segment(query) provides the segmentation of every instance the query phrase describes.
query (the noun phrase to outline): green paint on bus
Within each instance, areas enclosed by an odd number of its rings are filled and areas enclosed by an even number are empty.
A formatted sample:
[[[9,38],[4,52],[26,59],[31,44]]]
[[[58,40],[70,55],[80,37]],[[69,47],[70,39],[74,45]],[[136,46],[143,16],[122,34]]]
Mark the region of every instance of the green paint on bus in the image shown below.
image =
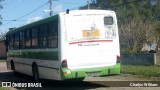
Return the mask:
[[[35,59],[49,60],[54,60],[58,61],[58,52],[9,52],[8,55],[8,57],[21,58]]]
[[[91,68],[81,69],[71,70],[67,68],[61,68],[61,76],[62,80],[76,78],[80,78],[90,76],[100,76],[109,75],[120,74],[120,68],[121,64],[119,63],[115,64],[117,65],[103,67]],[[66,75],[67,72],[71,72],[67,74]]]

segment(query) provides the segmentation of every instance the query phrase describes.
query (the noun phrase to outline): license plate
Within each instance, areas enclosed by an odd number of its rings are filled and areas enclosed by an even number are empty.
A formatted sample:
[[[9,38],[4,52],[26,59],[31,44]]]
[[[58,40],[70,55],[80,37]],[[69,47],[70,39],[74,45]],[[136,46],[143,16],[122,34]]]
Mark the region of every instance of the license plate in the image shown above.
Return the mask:
[[[96,76],[97,74],[97,72],[90,72],[86,74],[89,76]]]

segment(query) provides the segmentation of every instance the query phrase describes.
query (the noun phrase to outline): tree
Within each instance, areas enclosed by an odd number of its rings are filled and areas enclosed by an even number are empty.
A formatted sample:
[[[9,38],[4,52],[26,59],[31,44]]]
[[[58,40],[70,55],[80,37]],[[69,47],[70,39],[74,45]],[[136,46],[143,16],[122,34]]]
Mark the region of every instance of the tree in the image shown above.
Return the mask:
[[[2,1],[4,1],[4,0],[0,0],[0,9],[2,9],[3,8],[1,4]],[[0,26],[2,24],[1,20],[2,18],[1,14],[0,16]]]
[[[1,10],[3,7],[1,4],[0,6]],[[4,1],[5,0],[0,0],[0,2]]]
[[[1,4],[2,1],[4,1],[4,0],[0,0],[0,9],[4,8],[3,7]],[[1,14],[0,16],[0,26],[2,24],[1,20],[2,18]]]
[[[0,35],[0,40],[5,40],[5,37],[7,32],[1,32]]]
[[[108,9],[113,10],[116,12],[118,20],[119,30],[120,34],[120,38],[121,50],[125,52],[140,52],[141,50],[141,49],[145,43],[152,43],[156,41],[156,43],[160,43],[159,36],[160,38],[160,13],[159,15],[160,7],[160,1],[158,0],[97,0],[95,4],[93,5],[95,6],[94,9]]]
[[[79,7],[80,10],[84,9],[97,9],[98,8],[96,2],[96,0],[91,0],[91,2],[88,1],[88,4],[84,6]],[[88,7],[89,5],[89,8]]]

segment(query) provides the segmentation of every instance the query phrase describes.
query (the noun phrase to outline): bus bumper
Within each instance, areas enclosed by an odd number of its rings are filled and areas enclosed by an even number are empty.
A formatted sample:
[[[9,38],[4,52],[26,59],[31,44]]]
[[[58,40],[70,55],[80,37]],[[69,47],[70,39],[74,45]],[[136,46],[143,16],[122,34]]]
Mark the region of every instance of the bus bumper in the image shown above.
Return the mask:
[[[116,74],[120,74],[120,67],[121,67],[120,63],[115,64],[117,65],[104,67],[93,68],[89,68],[81,69],[71,70],[67,68],[61,68],[61,76],[62,80],[68,79],[72,79],[85,77],[90,76],[94,77],[103,76],[112,75]]]

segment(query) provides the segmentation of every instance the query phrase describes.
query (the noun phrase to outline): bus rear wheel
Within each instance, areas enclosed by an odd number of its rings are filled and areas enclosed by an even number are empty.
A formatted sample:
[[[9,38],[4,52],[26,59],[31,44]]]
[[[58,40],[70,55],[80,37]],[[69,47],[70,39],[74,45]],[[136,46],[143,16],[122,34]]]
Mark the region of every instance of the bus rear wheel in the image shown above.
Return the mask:
[[[84,77],[80,77],[82,78],[79,78],[67,79],[64,81],[82,81],[86,78]]]
[[[36,64],[32,66],[33,79],[36,81],[39,81],[39,77],[38,68]]]
[[[13,70],[14,75],[17,76],[20,74],[17,72],[16,73],[15,64],[12,59],[11,61],[11,70]]]
[[[13,61],[11,61],[11,68],[15,73],[15,66]]]
[[[77,78],[74,80],[78,81],[82,81],[86,78],[84,77],[80,77],[82,78]]]

